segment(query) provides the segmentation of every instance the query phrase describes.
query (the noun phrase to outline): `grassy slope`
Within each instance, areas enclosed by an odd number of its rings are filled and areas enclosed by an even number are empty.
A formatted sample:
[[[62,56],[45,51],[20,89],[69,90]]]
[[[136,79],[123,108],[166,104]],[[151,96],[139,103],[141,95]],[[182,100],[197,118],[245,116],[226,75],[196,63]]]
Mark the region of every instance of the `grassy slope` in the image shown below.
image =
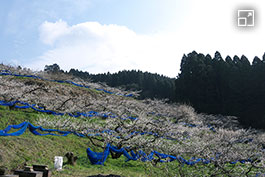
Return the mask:
[[[131,161],[126,163],[124,162],[125,158],[123,158],[116,160],[108,159],[104,166],[99,166],[91,165],[86,155],[86,148],[89,147],[95,150],[102,151],[92,146],[86,138],[81,138],[71,135],[66,137],[46,136],[35,136],[28,131],[24,134],[17,137],[0,137],[0,166],[8,167],[9,170],[13,170],[22,167],[25,162],[29,165],[36,164],[47,164],[52,170],[54,156],[62,156],[70,151],[77,155],[78,155],[77,166],[73,167],[69,166],[65,166],[63,172],[53,172],[53,175],[58,176],[86,176],[94,174],[118,174],[124,176],[146,176],[141,162],[135,162]],[[37,113],[27,110],[14,110],[10,111],[7,107],[0,106],[0,129],[4,129],[7,125],[14,124],[18,124],[24,121],[34,122],[39,113]]]
[[[143,163],[131,161],[125,163],[125,158],[123,157],[115,160],[108,158],[104,166],[96,165],[92,165],[86,155],[86,148],[89,147],[93,150],[100,151],[103,150],[93,146],[87,138],[81,138],[71,135],[66,137],[46,136],[36,136],[32,134],[27,130],[25,134],[17,137],[0,137],[0,166],[5,166],[10,171],[20,168],[22,168],[24,163],[28,165],[39,164],[43,164],[48,165],[50,169],[53,169],[53,164],[54,156],[65,156],[63,155],[70,151],[79,157],[77,161],[77,165],[74,167],[66,165],[63,171],[59,172],[53,171],[53,176],[86,176],[96,174],[115,174],[125,176],[146,176],[145,171],[143,167]],[[0,106],[0,131],[10,125],[15,125],[27,121],[33,124],[38,121],[38,117],[42,114],[29,109],[22,109],[9,110],[9,107]],[[104,96],[105,93],[92,89],[81,88],[70,84],[60,84],[66,87],[76,88],[76,91],[83,90],[91,94],[95,94],[100,97]],[[47,84],[59,84],[59,83],[41,81],[41,80],[30,78],[4,76],[20,81],[30,81],[35,83],[39,82]],[[48,116],[52,118],[54,116]]]
[[[16,137],[0,137],[0,166],[6,166],[10,171],[21,168],[25,162],[29,165],[38,164],[43,164],[48,165],[51,170],[53,176],[64,177],[72,176],[77,177],[82,177],[99,174],[114,174],[124,176],[175,176],[180,166],[176,161],[169,164],[157,164],[157,167],[153,167],[147,162],[133,161],[125,162],[125,158],[114,159],[108,158],[104,166],[98,165],[92,165],[86,155],[86,148],[89,147],[97,151],[103,151],[95,147],[85,138],[80,138],[74,135],[70,135],[66,137],[46,136],[36,136],[32,134],[27,130],[23,135]],[[34,123],[41,113],[37,113],[30,110],[14,110],[10,111],[8,107],[0,106],[0,129],[4,129],[7,125],[14,124],[18,124],[22,122],[27,121]],[[63,156],[68,152],[72,152],[80,158],[77,161],[77,165],[73,167],[65,164],[63,171],[58,172],[53,170],[53,164],[54,156]],[[214,170],[214,166],[210,164],[208,165],[197,165],[196,176],[209,176],[208,174],[209,170]],[[187,172],[191,171],[191,167],[184,165],[186,166],[182,166],[182,170]],[[66,161],[65,157],[63,161]]]
[[[108,158],[104,166],[91,165],[86,155],[86,148],[89,147],[93,150],[102,151],[102,150],[95,147],[85,138],[81,138],[71,135],[66,137],[44,136],[35,136],[28,131],[24,135],[17,137],[0,137],[0,166],[5,166],[11,171],[15,169],[22,168],[25,161],[27,165],[40,164],[48,165],[50,169],[53,169],[53,164],[54,156],[62,156],[70,151],[79,157],[77,161],[77,165],[74,167],[66,165],[63,171],[59,172],[53,171],[53,176],[63,177],[66,176],[85,176],[99,174],[115,174],[125,176],[175,176],[179,169],[178,162],[171,162],[166,169],[164,164],[158,164],[157,167],[151,167],[149,163],[138,162],[133,161],[125,162],[125,158],[115,159]],[[42,113],[35,112],[29,109],[21,110],[11,110],[7,107],[0,106],[0,130],[4,129],[7,125],[16,124],[26,121],[35,124]],[[207,176],[209,170],[214,170],[214,165],[197,165],[196,176]],[[67,87],[76,87],[76,91],[80,90],[87,91],[91,94],[101,98],[104,97],[104,93],[91,89],[80,88],[69,84],[63,84]],[[191,170],[189,166],[181,166],[182,170],[188,172]],[[36,81],[35,79],[27,78],[18,78],[14,77],[14,79]],[[57,83],[48,83],[51,84],[59,84]],[[131,98],[123,98],[127,100]],[[38,82],[44,82],[43,80]],[[52,118],[54,116],[48,116]]]

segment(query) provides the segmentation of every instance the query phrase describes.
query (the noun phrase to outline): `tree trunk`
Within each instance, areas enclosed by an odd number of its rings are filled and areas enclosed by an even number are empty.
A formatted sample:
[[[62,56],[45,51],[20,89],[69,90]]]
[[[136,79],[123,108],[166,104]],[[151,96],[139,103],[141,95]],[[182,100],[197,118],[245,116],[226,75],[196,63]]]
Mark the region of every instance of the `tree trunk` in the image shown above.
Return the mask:
[[[67,160],[66,164],[71,164],[69,165],[75,166],[76,164],[76,160],[79,158],[76,156],[74,156],[73,152],[69,152],[65,154],[66,157],[68,161]]]

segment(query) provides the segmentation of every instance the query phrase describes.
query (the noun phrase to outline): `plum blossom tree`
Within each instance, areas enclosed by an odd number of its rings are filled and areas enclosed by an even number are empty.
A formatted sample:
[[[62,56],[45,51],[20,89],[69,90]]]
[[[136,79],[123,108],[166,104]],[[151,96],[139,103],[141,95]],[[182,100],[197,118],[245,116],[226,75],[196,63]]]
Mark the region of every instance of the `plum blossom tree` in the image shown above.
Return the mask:
[[[265,174],[265,134],[256,130],[246,130],[238,126],[238,122],[235,117],[215,116],[211,115],[197,114],[192,107],[187,105],[173,104],[168,104],[163,100],[138,100],[117,95],[109,94],[95,90],[94,88],[103,88],[116,93],[127,94],[126,92],[100,84],[93,84],[80,80],[76,80],[77,84],[90,85],[93,89],[82,88],[66,84],[61,84],[39,79],[25,78],[20,79],[13,76],[0,76],[0,100],[13,101],[18,100],[27,102],[31,104],[36,104],[50,110],[73,113],[78,112],[96,111],[107,115],[104,120],[99,115],[91,118],[85,117],[75,118],[67,116],[51,118],[50,115],[40,114],[36,122],[39,125],[51,128],[55,128],[79,132],[85,134],[86,136],[93,145],[104,148],[109,143],[119,148],[126,148],[128,152],[132,149],[135,153],[142,149],[147,154],[155,150],[159,152],[175,156],[180,156],[188,160],[193,161],[199,158],[208,160],[212,163],[205,164],[201,161],[189,167],[187,172],[184,162],[179,160],[163,164],[157,163],[161,157],[156,157],[151,164],[164,169],[164,175],[173,176],[177,175],[182,176],[197,176],[207,172],[207,176],[252,176],[258,173]],[[26,70],[17,70],[11,67],[9,70],[22,74],[33,74]],[[112,158],[119,158],[121,154],[112,152]],[[53,77],[64,78],[63,73],[47,77]]]
[[[112,111],[118,118],[109,118],[100,123],[96,121],[88,122],[84,123],[81,119],[79,125],[75,124],[71,125],[72,120],[66,119],[68,125],[62,122],[58,127],[86,134],[88,139],[96,146],[101,147],[103,151],[107,143],[109,143],[119,148],[126,148],[128,152],[132,150],[136,152],[141,149],[148,154],[154,150],[178,157],[179,155],[187,160],[191,159],[191,162],[199,158],[209,160],[212,162],[207,165],[202,162],[196,163],[190,167],[189,172],[185,171],[183,162],[169,162],[164,168],[172,172],[171,163],[176,163],[181,164],[172,174],[183,176],[197,176],[199,171],[205,171],[207,166],[208,172],[212,176],[224,175],[229,176],[251,176],[256,172],[264,173],[264,161],[265,157],[264,144],[264,132],[259,132],[255,130],[235,129],[226,125],[229,128],[214,127],[214,132],[208,125],[203,115],[195,113],[191,107],[182,105],[176,105],[171,107],[159,100],[145,100],[142,102],[135,100],[120,100],[120,102],[110,100],[109,100],[105,110]],[[54,124],[59,121],[43,117],[40,119],[42,125]],[[152,162],[153,165],[160,166],[157,162],[162,158],[157,156]],[[112,158],[118,158],[123,154],[111,152]],[[136,120],[130,119],[122,119],[132,115],[138,118]],[[152,113],[151,110],[160,110],[164,114]],[[233,126],[235,118],[230,120]],[[101,136],[90,136],[97,133]],[[119,105],[115,109],[113,105]],[[210,123],[214,123],[213,117]],[[221,124],[217,120],[216,125]],[[189,122],[189,124],[184,124],[184,122]],[[177,114],[174,113],[179,109]],[[189,126],[195,124],[197,126]],[[143,107],[136,109],[139,106]],[[228,120],[225,120],[228,125]]]

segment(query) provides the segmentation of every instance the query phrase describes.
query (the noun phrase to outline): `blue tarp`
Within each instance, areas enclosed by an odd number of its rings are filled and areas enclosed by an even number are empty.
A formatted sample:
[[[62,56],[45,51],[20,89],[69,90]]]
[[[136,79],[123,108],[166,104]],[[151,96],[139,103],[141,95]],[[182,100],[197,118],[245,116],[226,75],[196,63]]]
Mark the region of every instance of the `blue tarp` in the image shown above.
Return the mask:
[[[144,162],[149,161],[151,161],[158,158],[159,162],[171,162],[176,160],[181,163],[183,164],[190,165],[194,165],[198,163],[208,164],[215,160],[214,159],[214,158],[209,159],[197,158],[194,157],[188,160],[187,160],[180,156],[174,156],[161,153],[157,152],[158,151],[153,151],[148,155],[144,152],[141,150],[135,153],[134,151],[130,151],[130,155],[125,148],[118,149],[117,147],[113,146],[108,143],[103,152],[95,152],[93,151],[89,148],[87,148],[87,155],[90,161],[93,165],[103,165],[107,158],[110,153],[110,152],[119,153],[123,154],[127,159],[126,161],[133,160],[140,160]],[[247,160],[239,160],[231,162],[228,163],[232,164],[235,164],[239,162],[242,163],[251,162],[251,158]],[[157,158],[154,157],[156,156]],[[165,159],[167,160],[162,160]]]
[[[123,154],[127,159],[126,161],[133,160],[140,160],[144,162],[149,161],[155,160],[155,156],[159,158],[159,162],[169,162],[177,160],[181,163],[183,164],[190,165],[195,165],[195,164],[200,162],[204,164],[209,164],[215,158],[208,159],[198,158],[194,158],[194,157],[188,160],[187,160],[180,156],[174,156],[161,153],[157,152],[158,151],[153,151],[148,155],[140,149],[138,152],[130,151],[130,155],[127,151],[126,148],[122,148],[118,149],[118,148],[108,143],[106,147],[103,152],[96,152],[92,151],[89,147],[86,151],[89,159],[92,164],[101,165],[103,165],[107,158],[110,153],[110,152],[119,153]],[[79,133],[68,131],[63,131],[55,129],[47,129],[43,128],[40,126],[35,126],[28,122],[23,122],[23,123],[16,125],[11,125],[7,126],[4,130],[0,130],[0,136],[18,136],[22,135],[29,127],[30,132],[34,134],[34,135],[43,136],[49,135],[56,136],[66,136],[70,134],[73,134],[79,137],[87,137],[84,135]],[[241,163],[252,162],[250,158],[246,160],[239,160],[231,162],[229,163],[231,164],[235,164],[239,162]],[[12,133],[8,133],[12,130],[10,129],[20,129],[17,131]],[[41,133],[38,131],[45,132],[49,132],[47,133]],[[163,159],[168,159],[166,160],[161,160]]]
[[[89,148],[87,148],[87,155],[90,161],[93,165],[103,165],[107,158],[110,152],[111,151],[115,153],[122,153],[127,159],[127,161],[132,160],[137,160],[137,157],[135,153],[131,152],[131,156],[124,148],[119,149],[115,147],[110,145],[111,144],[107,144],[107,145],[104,151],[99,153],[98,152],[94,152]]]
[[[28,122],[23,122],[23,123],[16,125],[11,125],[7,126],[4,130],[0,130],[0,136],[19,136],[23,134],[29,127],[30,132],[34,134],[35,135],[43,136],[47,135],[60,136],[66,136],[70,134],[73,134],[80,137],[85,137],[85,135],[79,133],[68,131],[64,131],[53,129],[47,129],[43,128],[40,126],[35,126]],[[12,130],[10,129],[20,129],[17,131],[12,133],[8,133]],[[42,132],[49,132],[47,133],[43,133],[43,134],[38,132],[37,130],[41,131]],[[55,134],[50,132],[56,132],[60,134]]]
[[[0,105],[5,106],[13,106],[16,108],[22,109],[26,109],[30,108],[38,112],[46,113],[56,115],[62,116],[64,115],[68,115],[72,117],[78,117],[82,116],[87,117],[94,117],[111,118],[117,118],[119,117],[115,115],[109,112],[110,113],[100,113],[95,111],[83,112],[76,112],[75,114],[71,113],[66,113],[68,112],[62,113],[57,112],[50,110],[44,110],[44,108],[39,106],[34,105],[36,104],[31,104],[21,101],[14,101],[8,102],[1,100],[0,101]],[[120,119],[126,120],[129,119],[134,120],[138,119],[136,117],[128,116],[129,117],[124,117]],[[16,105],[16,104],[20,104],[24,106],[22,106]]]
[[[30,108],[38,112],[46,113],[59,116],[68,115],[76,118],[81,116],[88,117],[93,117],[112,118],[117,118],[119,117],[115,115],[110,112],[106,113],[99,113],[95,111],[83,112],[78,112],[74,114],[70,113],[61,113],[50,110],[44,110],[44,108],[36,105],[37,104],[30,104],[25,102],[19,101],[6,102],[2,100],[0,100],[0,105],[5,106],[13,106],[16,108],[22,109],[26,109]],[[134,131],[128,136],[132,136],[134,134],[139,134],[143,135],[147,134],[156,136],[160,136],[156,133],[154,132],[142,132]],[[132,120],[137,120],[137,117],[127,116],[129,117],[123,117],[120,119],[125,120],[129,119]],[[198,125],[193,124],[183,123],[185,125],[191,127],[195,127]],[[216,132],[216,130],[210,125],[208,125],[211,131]],[[176,139],[165,137],[161,137],[171,140],[176,140]],[[15,104],[20,104],[24,106],[17,105]],[[107,131],[112,131],[110,130],[104,130]],[[105,132],[100,132],[103,133]]]
[[[106,113],[99,113],[95,111],[83,112],[77,112],[76,114],[68,113],[60,113],[50,110],[44,110],[44,108],[39,106],[38,105],[37,109],[35,104],[30,104],[25,102],[19,101],[6,102],[2,100],[0,100],[0,105],[5,106],[13,106],[16,108],[25,109],[30,108],[34,110],[39,112],[46,113],[50,114],[63,116],[64,115],[68,115],[72,117],[78,117],[82,116],[87,117],[92,117],[96,116],[106,118],[115,118],[119,117],[110,112]],[[129,116],[127,117],[123,117],[120,119],[125,120],[129,119],[133,120],[137,120],[137,117]],[[184,123],[182,124],[191,127],[197,127],[197,125],[193,124]],[[216,132],[216,130],[210,125],[207,126],[214,132]],[[19,106],[15,104],[21,104],[25,106]]]
[[[5,76],[9,75],[10,76],[23,77],[27,77],[32,78],[39,79],[47,81],[62,83],[66,83],[74,85],[79,87],[90,88],[90,86],[82,85],[75,83],[76,82],[65,80],[67,81],[59,80],[51,80],[43,78],[38,76],[32,75],[25,75],[15,74],[7,70],[1,70],[0,73],[0,75],[5,75]],[[123,94],[117,94],[113,92],[108,91],[104,89],[97,89],[95,90],[106,92],[104,93],[113,94],[124,96],[127,97],[133,97],[133,94],[121,95]]]

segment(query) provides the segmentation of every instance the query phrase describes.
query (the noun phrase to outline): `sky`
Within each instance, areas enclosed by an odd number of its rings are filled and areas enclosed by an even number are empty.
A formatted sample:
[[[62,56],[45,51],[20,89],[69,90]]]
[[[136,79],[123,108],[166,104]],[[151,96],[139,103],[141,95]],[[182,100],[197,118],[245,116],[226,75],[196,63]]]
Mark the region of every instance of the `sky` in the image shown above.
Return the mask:
[[[45,65],[50,65],[56,63],[64,70],[68,71],[73,68],[91,73],[118,72],[116,71],[134,69],[156,73],[171,77],[176,77],[180,71],[180,64],[182,56],[193,51],[200,53],[214,55],[215,51],[219,51],[224,58],[228,55],[232,56],[246,55],[251,62],[255,56],[262,57],[264,53],[265,29],[265,1],[256,0],[158,0],[0,0],[0,63],[26,67],[36,70],[43,70]],[[254,10],[255,23],[254,27],[237,27],[238,10]]]

